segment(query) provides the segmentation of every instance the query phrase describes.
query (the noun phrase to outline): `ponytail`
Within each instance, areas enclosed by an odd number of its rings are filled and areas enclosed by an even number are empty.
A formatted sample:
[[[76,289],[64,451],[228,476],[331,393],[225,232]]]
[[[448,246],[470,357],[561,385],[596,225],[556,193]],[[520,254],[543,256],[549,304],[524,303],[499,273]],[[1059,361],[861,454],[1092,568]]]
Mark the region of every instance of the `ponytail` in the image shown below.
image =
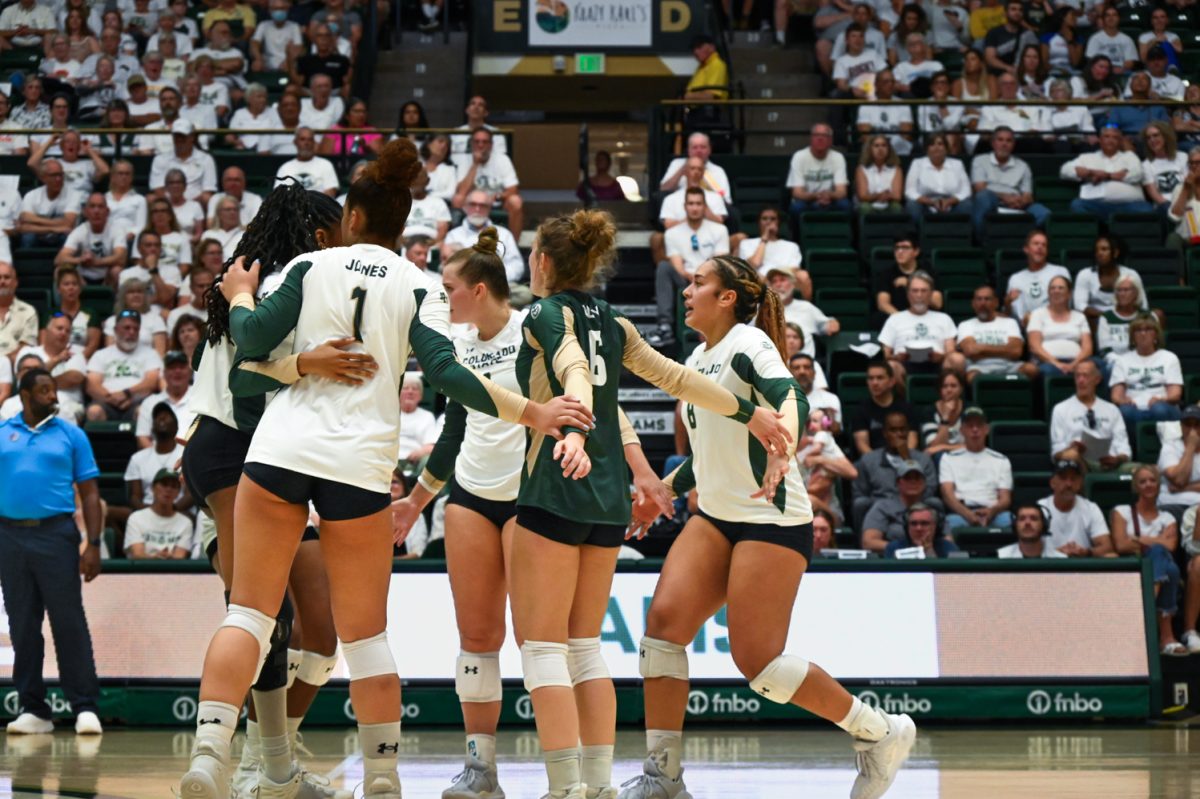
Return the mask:
[[[755,270],[743,259],[727,255],[713,257],[714,271],[725,289],[734,291],[737,297],[733,312],[737,321],[748,324],[752,322],[767,335],[779,352],[781,358],[787,358],[784,311],[782,302],[775,292],[765,285]]]

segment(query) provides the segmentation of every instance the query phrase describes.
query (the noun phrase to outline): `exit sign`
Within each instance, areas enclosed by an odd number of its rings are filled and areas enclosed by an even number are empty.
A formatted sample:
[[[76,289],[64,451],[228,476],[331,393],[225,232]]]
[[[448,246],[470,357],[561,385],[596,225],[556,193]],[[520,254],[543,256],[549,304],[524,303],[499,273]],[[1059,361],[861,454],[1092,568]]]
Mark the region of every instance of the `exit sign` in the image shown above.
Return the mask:
[[[575,56],[575,70],[576,74],[604,74],[605,70],[605,55],[601,53],[577,53]]]

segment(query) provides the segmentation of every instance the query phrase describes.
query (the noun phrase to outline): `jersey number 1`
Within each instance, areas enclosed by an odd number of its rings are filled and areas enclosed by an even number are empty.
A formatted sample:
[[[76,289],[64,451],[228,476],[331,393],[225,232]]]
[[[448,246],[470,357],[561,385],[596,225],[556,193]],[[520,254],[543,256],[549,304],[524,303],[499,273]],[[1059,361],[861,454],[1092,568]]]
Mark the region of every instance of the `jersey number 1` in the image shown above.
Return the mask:
[[[367,290],[361,287],[353,289],[351,296],[351,300],[355,302],[355,309],[353,319],[353,337],[361,343],[362,339],[361,328],[364,302],[367,295]]]
[[[590,351],[589,355],[591,375],[591,381],[594,386],[604,386],[607,381],[606,364],[599,351],[602,341],[602,332],[597,330],[589,330],[588,334]]]

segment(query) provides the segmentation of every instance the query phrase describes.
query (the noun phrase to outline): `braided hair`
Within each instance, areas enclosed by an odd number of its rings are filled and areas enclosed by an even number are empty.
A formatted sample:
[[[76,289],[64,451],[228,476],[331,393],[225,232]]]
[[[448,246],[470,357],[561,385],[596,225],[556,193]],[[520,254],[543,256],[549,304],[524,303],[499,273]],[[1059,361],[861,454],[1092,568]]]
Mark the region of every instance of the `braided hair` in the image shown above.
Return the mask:
[[[781,300],[775,292],[765,285],[755,270],[743,259],[728,255],[722,255],[711,258],[714,273],[724,288],[736,292],[736,301],[733,311],[736,321],[748,324],[753,323],[767,335],[785,360],[787,356],[784,309]]]
[[[340,223],[342,208],[335,200],[322,193],[307,190],[298,182],[290,177],[285,183],[275,188],[264,201],[259,211],[248,225],[233,255],[223,264],[223,274],[238,257],[244,256],[247,264],[257,261],[261,264],[260,279],[278,271],[298,255],[319,249],[314,231],[334,227]],[[210,345],[216,345],[229,332],[229,304],[219,289],[223,275],[218,276],[208,291],[208,319],[207,336]]]

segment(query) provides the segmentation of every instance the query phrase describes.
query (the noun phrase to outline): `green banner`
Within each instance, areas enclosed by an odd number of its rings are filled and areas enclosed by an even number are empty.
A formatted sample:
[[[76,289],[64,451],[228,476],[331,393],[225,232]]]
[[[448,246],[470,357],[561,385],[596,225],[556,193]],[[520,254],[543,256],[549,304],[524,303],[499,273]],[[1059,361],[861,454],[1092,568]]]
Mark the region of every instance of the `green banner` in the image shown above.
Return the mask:
[[[949,686],[853,687],[849,690],[867,704],[891,713],[906,713],[918,720],[984,721],[1000,719],[1049,720],[1076,719],[1146,719],[1150,712],[1150,694],[1148,685],[1017,685],[1009,686]],[[196,717],[196,687],[132,686],[102,688],[99,706],[101,718],[134,726],[189,726]],[[813,717],[796,707],[767,702],[745,686],[700,686],[693,687],[688,696],[688,723],[776,720],[810,721]],[[403,691],[403,720],[406,725],[460,725],[462,720],[458,700],[451,686],[408,686]],[[331,684],[320,692],[305,723],[312,726],[344,726],[354,721],[346,684]],[[532,724],[533,712],[528,693],[518,688],[505,690],[501,723],[514,726]],[[641,724],[643,708],[640,686],[618,686],[618,724],[631,725]],[[17,710],[17,696],[11,687],[0,689],[0,718],[13,718]],[[52,689],[50,702],[56,716],[70,716],[70,709],[59,688]]]

